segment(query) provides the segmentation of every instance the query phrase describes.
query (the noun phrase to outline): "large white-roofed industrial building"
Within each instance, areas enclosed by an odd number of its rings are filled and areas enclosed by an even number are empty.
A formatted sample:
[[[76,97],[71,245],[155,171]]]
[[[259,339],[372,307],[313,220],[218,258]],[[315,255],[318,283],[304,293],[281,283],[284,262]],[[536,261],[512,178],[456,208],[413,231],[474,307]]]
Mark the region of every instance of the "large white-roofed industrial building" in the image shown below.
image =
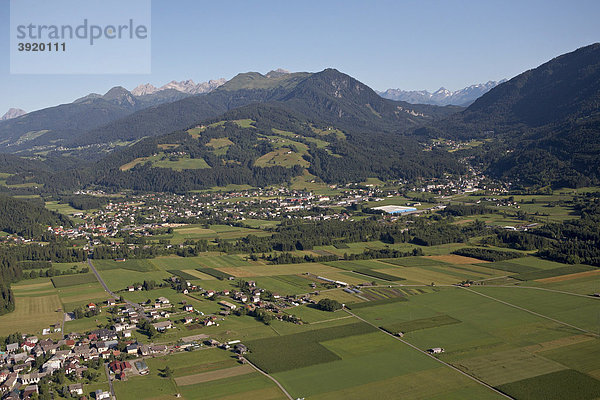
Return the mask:
[[[373,208],[375,210],[379,210],[389,214],[400,214],[404,213],[417,211],[417,208],[413,207],[409,207],[393,205],[384,205],[386,206],[381,206]]]

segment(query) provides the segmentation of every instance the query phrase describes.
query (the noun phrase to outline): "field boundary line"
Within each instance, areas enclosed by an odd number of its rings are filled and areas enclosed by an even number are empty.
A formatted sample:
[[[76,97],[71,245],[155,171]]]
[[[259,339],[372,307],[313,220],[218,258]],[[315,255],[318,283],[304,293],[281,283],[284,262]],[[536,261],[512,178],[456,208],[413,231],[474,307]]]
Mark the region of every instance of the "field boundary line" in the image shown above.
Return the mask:
[[[529,313],[537,316],[572,328],[585,333],[598,337],[600,336],[596,333],[587,330],[553,318],[544,315],[517,305],[512,304],[507,302],[482,293],[480,293],[468,288],[462,287],[460,288],[470,292],[490,299],[495,301],[506,305]]]
[[[312,325],[323,323],[340,320],[345,319],[352,318],[352,316],[345,316],[343,317],[335,318],[319,321],[311,323],[309,324]]]
[[[502,396],[509,399],[515,400],[514,398],[502,392],[497,389],[474,376],[473,376],[446,362],[419,348],[403,339],[388,332],[375,325],[353,313],[349,309],[344,308],[345,311],[361,321],[370,325],[376,328],[376,329],[414,349],[415,350],[444,365],[449,368],[472,380]]]
[[[516,286],[504,285],[490,285],[486,287],[514,288],[529,289],[545,291],[575,296],[582,297],[597,301],[600,300],[600,297],[595,297],[588,295],[570,292],[558,290],[548,288],[536,287],[526,286],[522,286],[514,285]]]
[[[279,388],[286,396],[289,400],[295,400],[278,381],[273,377],[259,368],[251,362],[248,359],[244,357],[244,360],[257,371],[265,376],[274,382]]]

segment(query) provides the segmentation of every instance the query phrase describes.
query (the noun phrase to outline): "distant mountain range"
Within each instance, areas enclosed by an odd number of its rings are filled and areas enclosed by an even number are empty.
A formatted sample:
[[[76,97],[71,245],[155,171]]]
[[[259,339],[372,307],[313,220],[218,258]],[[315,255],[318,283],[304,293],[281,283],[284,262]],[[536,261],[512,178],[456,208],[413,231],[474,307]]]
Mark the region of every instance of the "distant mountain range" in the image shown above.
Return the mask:
[[[104,94],[92,93],[68,103],[28,113],[22,110],[11,108],[0,121],[0,151],[19,152],[35,149],[39,151],[55,150],[63,145],[77,140],[80,135],[141,110],[167,103],[171,103],[188,97],[209,92],[222,85],[226,80],[220,79],[196,84],[191,80],[179,82],[173,81],[159,88],[147,84],[136,87],[133,93],[120,86],[114,87]],[[21,116],[18,120],[14,118]]]
[[[10,108],[0,119],[0,121],[3,121],[15,118],[26,114],[27,112],[21,109],[15,108]]]
[[[214,185],[278,183],[306,173],[330,183],[356,181],[369,177],[385,179],[431,177],[462,170],[460,160],[469,159],[488,175],[508,180],[517,186],[578,186],[600,183],[600,44],[594,44],[563,55],[498,85],[476,99],[470,107],[426,105],[386,99],[355,79],[334,69],[326,69],[318,73],[277,71],[241,73],[208,93],[192,95],[178,90],[194,90],[195,84],[183,82],[155,91],[147,87],[136,96],[122,87],[115,87],[103,95],[89,95],[72,103],[30,113],[15,119],[0,122],[0,150],[28,157],[28,171],[43,169],[43,173],[21,173],[19,156],[0,158],[0,171],[20,174],[10,178],[13,183],[44,183],[56,189],[90,184],[123,189],[182,191]],[[472,142],[470,146],[454,151],[431,145],[433,138]],[[490,83],[462,91],[473,95],[489,88]],[[453,95],[438,91],[439,98]]]
[[[207,93],[226,83],[226,79],[221,78],[216,80],[208,80],[210,81],[196,84],[193,80],[187,80],[178,82],[176,81],[172,81],[158,88],[148,83],[140,85],[135,88],[130,93],[135,96],[140,96],[151,95],[158,92],[168,90],[175,90],[180,92],[194,95],[195,94],[200,94]]]
[[[135,92],[141,93],[138,97],[122,87],[114,87],[103,95],[93,93],[70,103],[29,113],[19,118],[0,122],[0,151],[15,153],[41,153],[56,152],[82,158],[99,157],[106,152],[148,136],[156,136],[187,127],[201,120],[214,117],[229,110],[255,102],[283,102],[306,113],[311,112],[318,118],[335,114],[340,124],[348,124],[351,120],[359,126],[392,131],[405,131],[409,128],[459,110],[455,108],[441,108],[429,105],[414,105],[404,102],[395,102],[382,98],[369,88],[332,69],[317,73],[291,73],[280,69],[263,74],[252,72],[239,74],[222,85],[217,80],[206,84],[219,87],[207,93],[194,95],[175,89],[198,91],[200,87],[186,80],[182,83],[168,84],[155,91],[147,86]],[[327,82],[319,82],[326,76]]]
[[[484,139],[489,142],[476,151],[478,159],[488,166],[488,172],[496,176],[508,179],[526,186],[536,185],[579,186],[600,183],[600,43],[596,43],[555,58],[534,69],[529,70],[494,88],[478,99],[463,112],[451,116],[442,123],[434,123],[435,131],[430,134],[436,137],[440,135],[460,139]]]
[[[407,91],[399,89],[388,89],[383,92],[378,92],[379,95],[385,98],[398,101],[405,101],[412,104],[428,104],[441,106],[450,105],[467,106],[496,86],[506,81],[505,79],[500,81],[488,81],[487,83],[477,84],[455,91],[450,91],[443,87],[432,93],[426,90],[416,91]]]

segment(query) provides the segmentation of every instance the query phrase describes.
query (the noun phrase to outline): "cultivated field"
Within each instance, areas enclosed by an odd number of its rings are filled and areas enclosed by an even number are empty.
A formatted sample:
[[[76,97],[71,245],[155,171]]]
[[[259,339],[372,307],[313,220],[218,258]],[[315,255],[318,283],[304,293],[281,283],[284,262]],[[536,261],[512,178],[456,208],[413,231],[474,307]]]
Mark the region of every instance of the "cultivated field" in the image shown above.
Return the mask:
[[[598,299],[590,295],[600,292],[599,269],[584,265],[566,265],[529,256],[496,263],[450,254],[459,244],[427,247],[424,257],[270,265],[265,260],[251,261],[247,254],[207,253],[197,257],[159,257],[148,260],[92,260],[109,287],[127,299],[139,303],[165,296],[174,307],[174,328],[151,339],[137,331],[133,337],[141,343],[178,343],[182,338],[200,334],[220,341],[241,340],[251,350],[245,357],[279,381],[294,398],[335,399],[395,398],[422,399],[470,398],[485,399],[501,398],[499,394],[436,360],[440,360],[518,399],[598,398],[600,394]],[[151,374],[114,382],[118,399],[170,399],[178,393],[185,399],[286,398],[274,383],[248,365],[240,363],[231,351],[204,347],[199,350],[146,359]],[[40,334],[42,329],[62,320],[62,312],[91,302],[100,303],[109,297],[91,273],[32,279],[12,286],[18,303],[16,312],[0,317],[0,335],[11,333],[17,325],[20,330]],[[146,280],[164,283],[174,275],[205,289],[238,291],[238,279],[255,281],[257,286],[282,297],[312,293],[311,300],[335,299],[349,307],[335,312],[322,311],[312,304],[291,305],[280,313],[300,317],[302,324],[273,320],[268,325],[251,316],[219,315],[222,306],[196,292],[184,295],[167,286],[149,291],[123,291],[128,285]],[[235,238],[259,230],[217,225],[177,227],[171,238],[181,242],[187,238]],[[328,255],[361,252],[368,248],[383,248],[386,244],[375,241],[321,247],[292,254]],[[217,315],[218,326],[205,327],[195,322],[184,326],[182,303],[192,304],[198,315]],[[67,322],[65,330],[83,332],[108,324],[107,311],[98,316]],[[328,284],[317,276],[349,283],[353,290]],[[430,357],[422,352],[437,346],[445,351]],[[161,370],[168,366],[173,370],[173,378],[162,377]],[[74,262],[54,267],[60,270],[72,269]],[[475,281],[470,287],[457,287],[462,281]],[[399,244],[392,247],[405,250],[413,245]],[[384,331],[396,334],[403,331],[403,337],[392,337]],[[217,299],[235,300],[219,294]],[[264,221],[256,221],[253,226],[260,227]]]

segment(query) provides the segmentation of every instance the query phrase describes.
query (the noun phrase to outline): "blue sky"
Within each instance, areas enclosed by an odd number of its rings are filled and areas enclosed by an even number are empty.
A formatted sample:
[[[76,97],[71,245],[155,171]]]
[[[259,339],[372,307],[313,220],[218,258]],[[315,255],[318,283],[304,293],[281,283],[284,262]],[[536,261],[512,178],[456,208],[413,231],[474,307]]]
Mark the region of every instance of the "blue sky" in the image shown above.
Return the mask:
[[[140,75],[11,75],[9,65],[9,0],[0,0],[0,115],[11,106],[29,111],[71,101],[92,92],[103,93],[117,84],[131,89],[141,83],[149,82],[157,86],[172,80],[192,79],[197,82],[223,77],[230,78],[239,72],[256,71],[263,73],[279,67],[294,71],[318,71],[331,66],[349,74],[375,89],[399,88],[437,90],[441,85],[454,91],[470,84],[512,77],[561,54],[600,40],[600,29],[597,18],[600,13],[600,2],[596,0],[544,1],[397,0],[393,1],[260,1],[152,0],[152,73]]]

